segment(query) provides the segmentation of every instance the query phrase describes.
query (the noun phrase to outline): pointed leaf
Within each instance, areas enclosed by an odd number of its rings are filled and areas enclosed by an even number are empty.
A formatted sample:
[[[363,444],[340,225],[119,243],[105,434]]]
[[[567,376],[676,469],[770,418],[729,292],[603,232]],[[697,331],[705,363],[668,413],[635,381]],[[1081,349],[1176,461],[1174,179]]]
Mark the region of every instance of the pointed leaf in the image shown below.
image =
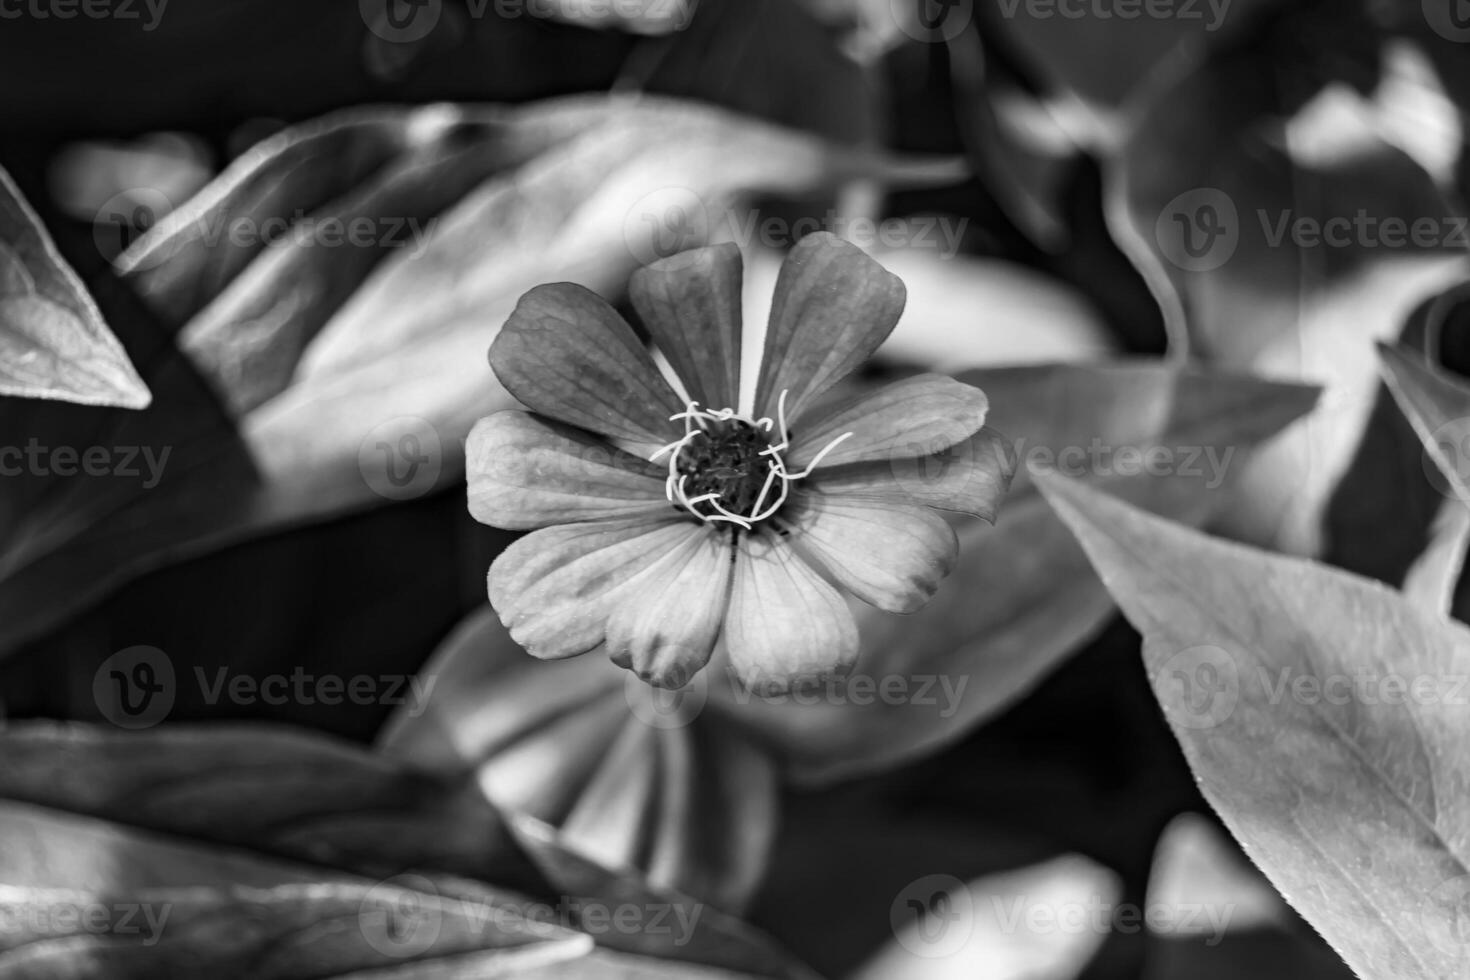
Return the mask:
[[[944,977],[982,977],[988,980],[1077,980],[1107,937],[1107,931],[1073,910],[1115,907],[1122,897],[1121,882],[1113,872],[1081,856],[1069,853],[1036,865],[964,882],[949,875],[931,875],[911,883],[895,900],[892,918],[896,938],[853,974],[853,980],[876,980],[913,975],[915,963],[943,962]]]
[[[1431,527],[1428,546],[1404,579],[1405,593],[1422,607],[1442,615],[1449,615],[1470,543],[1470,471],[1466,453],[1470,450],[1470,389],[1431,369],[1425,357],[1403,346],[1383,346],[1379,348],[1382,369],[1392,395],[1416,432],[1442,480],[1432,481],[1449,495]]]
[[[1470,460],[1466,457],[1470,446],[1470,387],[1433,368],[1425,356],[1402,345],[1379,345],[1379,354],[1384,376],[1397,402],[1421,439],[1426,451],[1449,483],[1450,490],[1470,507]]]
[[[1410,977],[1443,980],[1463,975],[1467,950],[1460,924],[1464,895],[1470,891],[1470,784],[1466,780],[1465,747],[1470,741],[1463,688],[1470,675],[1470,630],[1429,616],[1383,585],[1327,567],[1214,539],[1141,511],[1072,480],[1043,477],[1041,488],[1078,537],[1130,621],[1144,634],[1144,658],[1157,695],[1206,797],[1266,876],[1364,980]]]
[[[1242,931],[1279,926],[1290,916],[1281,899],[1255,867],[1239,851],[1239,847],[1208,818],[1196,813],[1185,813],[1173,818],[1158,839],[1147,885],[1147,906],[1164,908],[1169,916],[1163,921],[1175,928],[1155,931],[1209,936],[1218,942],[1227,930]]]
[[[1470,509],[1456,500],[1445,500],[1429,531],[1429,539],[1423,551],[1406,573],[1402,588],[1407,598],[1426,611],[1442,616],[1449,616],[1453,611],[1455,594],[1470,546]]]
[[[82,404],[141,409],[148,405],[152,396],[76,274],[61,257],[43,226],[7,173],[0,168],[0,395],[60,400]]]

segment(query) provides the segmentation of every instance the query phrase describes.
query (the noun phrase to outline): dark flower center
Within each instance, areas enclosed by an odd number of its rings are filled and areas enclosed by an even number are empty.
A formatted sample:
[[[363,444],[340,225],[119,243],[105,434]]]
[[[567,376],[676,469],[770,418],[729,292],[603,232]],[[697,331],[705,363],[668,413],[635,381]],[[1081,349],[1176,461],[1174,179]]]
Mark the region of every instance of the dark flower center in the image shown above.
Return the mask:
[[[727,513],[750,518],[777,499],[780,492],[780,480],[771,476],[773,462],[778,462],[770,451],[771,443],[760,429],[741,419],[728,419],[709,423],[707,429],[694,432],[679,450],[675,469],[683,482],[684,495],[691,502],[690,509],[706,518],[719,516],[721,506]],[[716,494],[716,499],[698,499]]]
[[[689,401],[685,411],[671,416],[670,421],[684,420],[685,434],[648,457],[655,462],[666,456],[669,474],[664,487],[669,501],[709,524],[729,524],[737,530],[754,531],[760,523],[775,516],[786,503],[792,482],[805,479],[827,454],[854,433],[843,433],[824,446],[800,472],[788,471],[782,454],[790,448],[792,434],[785,420],[786,390],[778,396],[776,418],[753,418],[729,408],[714,410],[700,408],[698,402]],[[790,529],[777,528],[783,536]]]

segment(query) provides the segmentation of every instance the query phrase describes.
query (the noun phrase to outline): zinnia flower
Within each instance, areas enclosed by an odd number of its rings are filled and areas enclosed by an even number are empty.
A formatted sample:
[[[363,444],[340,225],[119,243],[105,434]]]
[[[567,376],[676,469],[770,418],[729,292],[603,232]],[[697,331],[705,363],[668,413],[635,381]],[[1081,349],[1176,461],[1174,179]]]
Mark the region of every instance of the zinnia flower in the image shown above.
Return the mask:
[[[734,245],[718,245],[672,256],[636,272],[630,284],[631,303],[685,390],[677,394],[633,329],[607,302],[578,284],[541,285],[524,296],[490,349],[490,365],[504,386],[531,411],[506,410],[479,421],[467,442],[469,505],[475,519],[506,529],[533,531],[500,554],[489,571],[489,600],[516,641],[540,658],[565,658],[603,648],[613,660],[655,686],[681,687],[706,665],[722,638],[732,668],[747,687],[779,691],[800,678],[819,678],[850,667],[859,650],[856,622],[839,587],[888,612],[911,613],[929,600],[957,557],[957,535],[933,507],[991,519],[1011,477],[1011,460],[994,433],[982,429],[988,406],[984,392],[945,377],[920,375],[835,404],[821,397],[872,355],[897,323],[905,301],[904,285],[859,249],[823,232],[796,245],[779,273],[753,404],[740,408],[742,259]]]

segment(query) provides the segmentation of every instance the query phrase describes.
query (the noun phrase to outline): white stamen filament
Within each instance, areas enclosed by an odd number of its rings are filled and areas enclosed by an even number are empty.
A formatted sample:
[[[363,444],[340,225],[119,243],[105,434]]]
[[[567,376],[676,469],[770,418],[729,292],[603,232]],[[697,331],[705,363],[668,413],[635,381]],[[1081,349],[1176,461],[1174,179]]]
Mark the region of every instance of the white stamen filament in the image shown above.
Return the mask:
[[[807,467],[798,473],[787,474],[787,478],[792,480],[805,478],[816,468],[824,457],[846,439],[854,434],[850,431],[839,436],[822,448]]]
[[[782,389],[778,399],[777,422],[767,417],[753,419],[728,408],[713,411],[700,408],[697,401],[690,401],[684,411],[670,416],[670,421],[685,420],[685,433],[681,438],[657,450],[649,459],[654,462],[667,453],[669,473],[666,483],[666,496],[673,503],[681,506],[704,521],[733,523],[747,530],[776,513],[787,500],[792,482],[809,476],[826,456],[854,432],[846,432],[832,440],[815,455],[809,465],[797,474],[788,472],[781,454],[790,447],[790,437],[785,415],[786,390]],[[681,452],[696,435],[707,435],[708,422],[740,422],[753,428],[779,431],[780,442],[760,451],[758,455],[767,457],[767,472],[765,481],[749,515],[734,514],[724,506],[720,492],[709,492],[690,499],[684,486],[690,474],[678,472]],[[697,505],[707,503],[718,513],[708,514],[696,510]],[[777,497],[767,505],[767,497],[779,480]]]

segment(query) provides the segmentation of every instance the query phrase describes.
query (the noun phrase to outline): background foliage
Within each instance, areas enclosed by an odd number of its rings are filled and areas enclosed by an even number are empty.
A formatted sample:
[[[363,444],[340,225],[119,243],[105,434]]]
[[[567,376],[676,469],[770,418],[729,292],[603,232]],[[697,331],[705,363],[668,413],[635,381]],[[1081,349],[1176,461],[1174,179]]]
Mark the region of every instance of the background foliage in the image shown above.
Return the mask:
[[[364,4],[173,1],[156,17],[7,18],[0,33],[0,445],[108,449],[108,477],[31,466],[0,481],[0,907],[0,976],[527,976],[1462,977],[1466,706],[1282,696],[1274,678],[1398,674],[1451,686],[1465,671],[1466,425],[1465,32],[1431,3],[1264,0],[1169,6],[1170,16],[1061,16],[1024,0],[718,0],[609,9],[562,0],[516,16],[465,0],[432,0],[433,29],[401,41]],[[540,282],[578,280],[619,303],[631,270],[665,250],[746,230],[747,316],[759,323],[781,255],[805,222],[891,222],[898,238],[864,243],[910,287],[906,317],[863,382],[937,369],[981,386],[1022,467],[996,527],[964,527],[961,564],[929,609],[905,619],[863,610],[861,676],[966,680],[952,714],[914,703],[763,703],[712,675],[673,723],[596,657],[545,665],[515,649],[484,605],[484,568],[511,539],[464,514],[462,439],[476,418],[510,404],[483,355],[518,295]],[[436,679],[422,705],[221,697],[211,678],[292,676]],[[156,946],[105,939],[35,911],[128,902],[175,910]],[[126,731],[104,679],[145,662],[173,672],[159,723]],[[707,910],[686,939],[594,928],[585,904]],[[1005,910],[1094,903],[1114,913],[1100,929],[1019,929]],[[295,233],[358,217],[408,242],[332,248]],[[1341,247],[1272,231],[1364,216]],[[424,454],[408,484],[385,482],[378,444]],[[1173,909],[1172,928],[1125,928],[1118,909]],[[1433,221],[1425,241],[1386,245],[1387,222]],[[1164,473],[1129,471],[1119,460],[1162,447],[1172,454]],[[549,926],[526,908],[571,898],[585,911]],[[1186,910],[1229,910],[1229,929],[1182,928]],[[1072,448],[1087,451],[1082,469],[1053,473]]]

